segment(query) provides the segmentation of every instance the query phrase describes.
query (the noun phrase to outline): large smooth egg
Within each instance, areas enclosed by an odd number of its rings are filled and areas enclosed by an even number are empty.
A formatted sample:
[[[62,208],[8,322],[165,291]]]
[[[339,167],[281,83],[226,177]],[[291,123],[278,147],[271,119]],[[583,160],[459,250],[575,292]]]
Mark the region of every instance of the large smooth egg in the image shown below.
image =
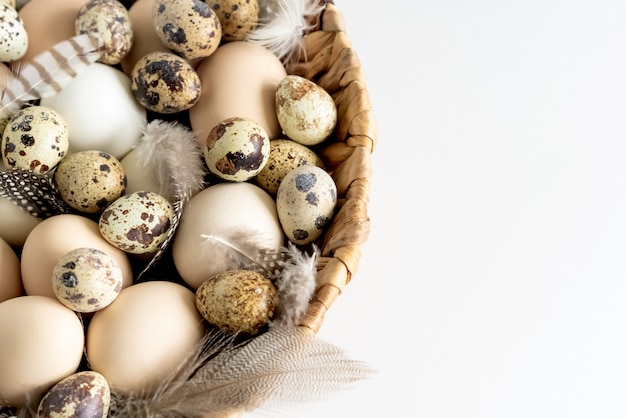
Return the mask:
[[[0,302],[23,295],[23,289],[21,280],[20,263],[18,256],[11,246],[4,240],[0,238]]]

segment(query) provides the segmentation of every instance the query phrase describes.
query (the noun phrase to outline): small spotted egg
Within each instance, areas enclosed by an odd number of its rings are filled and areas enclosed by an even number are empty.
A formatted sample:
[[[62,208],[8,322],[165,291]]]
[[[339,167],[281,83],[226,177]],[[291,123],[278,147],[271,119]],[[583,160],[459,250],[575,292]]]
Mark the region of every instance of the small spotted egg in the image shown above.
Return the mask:
[[[257,27],[259,19],[259,5],[258,0],[206,0],[206,2],[217,15],[220,21],[222,29],[222,36],[225,41],[238,41],[245,40],[248,34]]]
[[[135,254],[150,254],[155,252],[166,239],[173,224],[174,210],[170,202],[164,197],[154,192],[138,191],[121,197],[111,204],[101,215],[99,221],[99,227],[101,235],[114,246],[128,253]]]
[[[255,181],[259,186],[272,195],[276,195],[279,186],[285,175],[293,169],[302,165],[314,165],[323,168],[324,164],[320,157],[311,149],[301,144],[289,139],[278,139],[270,141],[270,151],[268,160],[264,167],[256,176]]]
[[[131,90],[136,100],[146,108],[157,113],[168,114],[176,113],[189,109],[199,100],[201,91],[201,81],[194,68],[184,59],[172,53],[155,51],[147,54],[138,60],[131,72]]]
[[[10,119],[4,130],[1,143],[3,163],[8,167],[16,167],[30,170],[37,173],[44,174],[52,170],[65,156],[69,147],[69,137],[67,124],[62,116],[51,108],[43,106],[30,106],[21,110]]]
[[[285,176],[278,189],[276,199],[278,215],[283,230],[291,242],[300,245],[305,245],[317,239],[329,224],[333,216],[337,200],[337,189],[333,179],[325,170],[316,166],[304,165],[294,169]]]
[[[71,418],[80,417],[107,418],[110,407],[111,399],[110,387],[105,377],[100,373],[90,370],[77,372],[68,376],[57,383],[45,394],[38,405],[37,418]]]
[[[19,16],[17,10],[13,7],[4,3],[0,3],[0,61],[5,62],[15,61],[24,56],[28,48],[28,34],[25,28],[22,20]]]
[[[125,189],[127,180],[123,167],[118,159],[105,152],[96,150],[87,150],[71,154],[62,159],[54,173],[54,180],[61,198],[71,207],[83,213],[100,213],[110,204],[122,195]]]
[[[248,270],[230,270],[211,277],[202,284],[196,291],[196,305],[199,311],[209,324],[227,333],[239,333],[251,335],[259,333],[273,317],[278,305],[278,291],[269,279],[257,272]]]
[[[275,94],[275,105],[278,122],[286,136],[295,141],[308,146],[319,144],[329,137],[335,128],[337,121],[337,107],[331,95],[321,87],[312,81],[297,75],[288,75],[280,81]]]
[[[75,22],[75,28],[76,34],[82,34],[92,32],[96,32],[100,34],[103,40],[104,47],[102,55],[98,61],[105,64],[114,65],[120,63],[123,58],[128,54],[132,45],[134,38],[131,22],[127,10],[121,2],[117,0],[88,0],[78,11]]]
[[[152,12],[152,16],[157,34],[163,43],[182,57],[192,61],[208,57],[219,47],[222,37],[222,28],[218,17],[208,5],[203,0],[154,0]]]
[[[266,132],[260,124],[250,118],[232,117],[217,124],[208,134],[204,149],[204,156],[208,169],[217,176],[225,180],[238,182],[250,180],[260,172],[266,164],[270,154],[270,140]]]
[[[73,250],[62,256],[54,266],[52,276],[52,287],[57,299],[67,307],[77,312],[86,313],[95,312],[107,306],[115,300],[122,288],[123,282],[123,276],[122,271],[117,262],[105,252],[94,248],[85,248],[81,247]]]

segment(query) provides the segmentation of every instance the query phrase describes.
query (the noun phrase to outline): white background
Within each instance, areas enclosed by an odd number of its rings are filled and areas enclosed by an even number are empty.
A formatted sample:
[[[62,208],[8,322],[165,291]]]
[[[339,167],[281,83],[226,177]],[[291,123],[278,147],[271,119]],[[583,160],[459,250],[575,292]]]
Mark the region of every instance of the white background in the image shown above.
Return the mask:
[[[374,169],[369,210],[372,226],[359,271],[329,312],[318,336],[346,350],[350,357],[368,362],[379,373],[330,401],[303,407],[297,417],[541,418],[626,417],[626,2],[615,0],[523,0],[419,0],[407,1],[335,0],[346,19],[347,29],[368,77],[368,87],[379,127],[379,143],[373,154]]]

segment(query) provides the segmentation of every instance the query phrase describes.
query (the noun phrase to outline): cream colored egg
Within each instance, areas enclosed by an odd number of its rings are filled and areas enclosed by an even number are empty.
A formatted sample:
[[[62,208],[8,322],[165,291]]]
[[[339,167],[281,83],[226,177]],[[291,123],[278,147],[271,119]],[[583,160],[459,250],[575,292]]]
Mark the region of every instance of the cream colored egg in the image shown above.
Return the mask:
[[[58,300],[42,296],[21,296],[0,303],[0,377],[0,397],[14,407],[25,406],[28,396],[36,406],[46,391],[59,381],[76,372],[82,359],[84,344],[83,326],[76,313],[62,305]]]
[[[81,212],[91,214],[100,213],[110,204],[122,195],[126,186],[126,177],[123,167],[117,158],[103,151],[91,150],[79,152],[69,155],[60,162],[54,174],[54,181],[63,200],[71,207]]]
[[[289,139],[278,139],[270,142],[270,152],[268,160],[263,169],[259,172],[255,178],[255,183],[272,195],[276,195],[279,186],[286,174],[295,168],[304,165],[314,165],[323,168],[324,164],[321,158],[311,149],[301,144]]]
[[[155,0],[152,11],[152,17],[157,34],[163,43],[183,58],[194,61],[205,58],[214,53],[220,44],[222,37],[221,25],[218,17],[208,5],[203,0]]]
[[[147,123],[146,109],[137,102],[132,94],[130,78],[117,68],[101,63],[93,63],[73,79],[56,95],[42,99],[40,104],[52,108],[63,116],[68,126],[70,142],[68,154],[94,149],[106,152],[119,159],[131,150],[140,138]]]
[[[25,55],[28,48],[29,41],[28,34],[22,20],[19,16],[15,8],[5,4],[0,4],[0,61],[5,62],[16,61]]]
[[[297,75],[287,75],[279,84],[276,91],[276,111],[278,120],[283,131],[287,137],[304,145],[311,146],[321,143],[331,135],[337,123],[337,109],[334,101],[328,92],[312,81]]]
[[[81,417],[104,418],[108,416],[111,400],[110,388],[105,378],[99,373],[87,370],[74,373],[54,385],[45,395],[40,402],[37,411],[37,418],[68,418]]]
[[[164,197],[154,192],[144,191],[137,191],[119,198],[110,205],[101,215],[99,221],[99,228],[102,235],[109,243],[126,252],[133,254],[147,254],[154,253],[167,238],[173,225],[174,219],[174,210],[172,204]]]
[[[72,250],[60,258],[53,269],[52,276],[52,284],[55,295],[65,306],[77,312],[88,313],[97,311],[109,305],[118,295],[122,288],[123,282],[123,273],[116,261],[105,252],[94,248],[87,248],[83,247]]]
[[[31,215],[22,209],[16,204],[8,198],[0,197],[0,212],[3,216],[0,216],[0,237],[6,241],[12,246],[21,247],[24,243],[28,235],[42,220]]]
[[[6,300],[20,296],[24,293],[21,279],[20,266],[20,262],[16,252],[13,249],[6,241],[0,238],[0,303]]]
[[[3,164],[7,167],[16,167],[29,170],[41,174],[45,174],[51,171],[67,153],[69,146],[69,137],[67,125],[63,117],[53,109],[43,106],[30,106],[21,110],[12,117],[4,130],[1,142]]]
[[[259,20],[259,4],[258,0],[206,0],[207,3],[217,15],[220,21],[222,29],[222,36],[225,41],[239,41],[243,40],[257,27]]]
[[[233,117],[225,120],[216,125],[208,135],[204,149],[204,155],[208,170],[220,178],[230,181],[248,181],[257,175],[264,167],[269,157],[270,149],[270,139],[261,125],[254,120],[238,117]]]
[[[106,253],[116,261],[122,271],[123,279],[123,288],[131,285],[133,280],[133,274],[130,262],[126,253],[109,244],[101,235],[98,228],[98,223],[86,217],[72,214],[64,214],[47,218],[36,226],[27,237],[22,250],[21,261],[21,272],[23,284],[27,295],[41,295],[56,299],[51,280],[54,268],[60,258],[69,252],[77,248],[95,248]]]
[[[119,0],[90,0],[78,10],[75,24],[76,34],[81,34],[91,32],[97,32],[101,37],[103,41],[103,51],[102,55],[98,61],[105,64],[114,65],[120,63],[122,59],[128,54],[133,42],[133,31],[131,22],[127,10]]]
[[[177,371],[189,357],[205,334],[205,326],[202,317],[196,309],[194,293],[182,285],[164,280],[143,282],[124,289],[113,303],[104,309],[95,313],[87,329],[86,355],[92,369],[104,375],[112,389],[123,394],[132,393],[146,395],[152,394],[157,386]]]
[[[337,188],[331,176],[324,170],[316,166],[303,165],[293,170],[285,176],[278,189],[276,200],[278,215],[283,229],[289,240],[298,245],[303,245],[313,242],[322,234],[332,219],[337,201]]]
[[[232,245],[243,246],[252,252],[268,250],[273,251],[281,249],[285,238],[278,219],[275,202],[270,195],[259,187],[247,182],[228,182],[213,185],[196,194],[185,208],[172,245],[173,260],[179,273],[187,284],[196,289],[206,280],[216,274],[229,270],[242,268],[238,260],[227,246],[219,244],[220,239]]]
[[[141,152],[135,148],[128,153],[120,161],[123,167],[127,177],[127,185],[125,191],[126,195],[138,191],[146,191],[159,192],[160,188],[160,184],[158,180],[158,173],[156,173],[144,164],[145,159]]]

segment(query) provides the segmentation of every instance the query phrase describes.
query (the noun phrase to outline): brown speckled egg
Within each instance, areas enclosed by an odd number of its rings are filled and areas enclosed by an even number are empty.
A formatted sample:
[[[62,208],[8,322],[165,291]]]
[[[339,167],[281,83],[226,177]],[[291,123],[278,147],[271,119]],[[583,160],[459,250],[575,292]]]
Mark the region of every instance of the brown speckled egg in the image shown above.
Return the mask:
[[[4,130],[1,143],[2,153],[2,160],[6,167],[16,167],[30,170],[42,174],[49,172],[56,166],[67,153],[69,146],[69,137],[67,125],[63,117],[53,109],[43,106],[30,106],[20,111],[11,118]]]
[[[239,333],[251,335],[257,334],[273,318],[278,302],[278,291],[270,280],[257,272],[246,270],[230,270],[223,273],[217,274],[206,281],[196,290],[196,305],[199,311],[208,323],[225,332],[232,333]]]
[[[337,110],[336,105],[331,95],[321,87],[312,81],[297,75],[287,75],[278,85],[275,95],[275,107],[278,121],[284,133],[288,138],[308,146],[319,144],[329,137],[337,124]]]
[[[318,238],[329,224],[333,216],[337,200],[337,189],[333,179],[326,171],[316,166],[304,165],[294,169],[285,176],[278,189],[276,200],[278,215],[283,230],[291,242],[300,245],[308,244]]]
[[[100,215],[99,228],[102,235],[107,241],[116,247],[128,253],[135,254],[147,254],[155,252],[165,240],[173,223],[174,213],[173,207],[167,199],[157,193],[144,191],[138,191],[121,197],[114,202]]]
[[[71,207],[83,213],[100,213],[112,202],[122,195],[126,186],[126,177],[123,167],[118,159],[105,152],[96,150],[89,150],[74,153],[67,156],[59,163],[54,174],[54,181],[63,200]]]
[[[258,0],[206,0],[205,2],[212,8],[217,15],[220,21],[222,29],[222,36],[225,41],[237,41],[244,40],[250,32],[256,28],[259,20],[259,5]]]
[[[157,113],[170,114],[179,112],[189,109],[199,100],[201,91],[201,83],[198,75],[195,70],[187,61],[172,53],[155,51],[145,55],[136,63],[131,73],[131,90],[136,100],[146,108]]]
[[[117,296],[122,289],[123,281],[122,270],[114,259],[103,251],[93,248],[82,247],[70,251],[60,258],[53,269],[52,278],[53,290],[58,300],[69,308],[77,312],[88,313],[97,311],[109,305]]]
[[[181,56],[192,61],[208,57],[219,47],[222,37],[222,28],[218,17],[204,1],[200,0],[154,0],[152,15],[157,34],[164,44]]]
[[[5,62],[14,61],[24,56],[28,48],[29,42],[28,34],[24,26],[23,22],[15,8],[7,4],[0,3],[0,61]]]
[[[133,42],[133,31],[127,10],[121,2],[117,0],[88,0],[79,10],[77,15],[75,24],[76,34],[81,34],[95,31],[101,35],[104,44],[103,53],[98,61],[105,64],[114,65],[120,63],[123,58],[128,54]]]
[[[258,185],[270,194],[275,195],[279,186],[286,174],[295,168],[304,165],[314,165],[323,168],[324,164],[321,158],[311,149],[297,142],[287,139],[279,139],[270,141],[270,152],[268,160],[263,169],[257,175],[255,180]]]
[[[208,169],[217,176],[228,181],[246,181],[254,177],[263,169],[269,157],[270,147],[270,140],[266,132],[261,125],[252,119],[237,117],[232,117],[220,122],[209,132],[204,149],[204,156]]]
[[[68,418],[81,417],[106,418],[110,409],[111,396],[109,384],[103,375],[94,371],[79,371],[63,379],[51,388],[40,401],[37,411],[37,418]]]

